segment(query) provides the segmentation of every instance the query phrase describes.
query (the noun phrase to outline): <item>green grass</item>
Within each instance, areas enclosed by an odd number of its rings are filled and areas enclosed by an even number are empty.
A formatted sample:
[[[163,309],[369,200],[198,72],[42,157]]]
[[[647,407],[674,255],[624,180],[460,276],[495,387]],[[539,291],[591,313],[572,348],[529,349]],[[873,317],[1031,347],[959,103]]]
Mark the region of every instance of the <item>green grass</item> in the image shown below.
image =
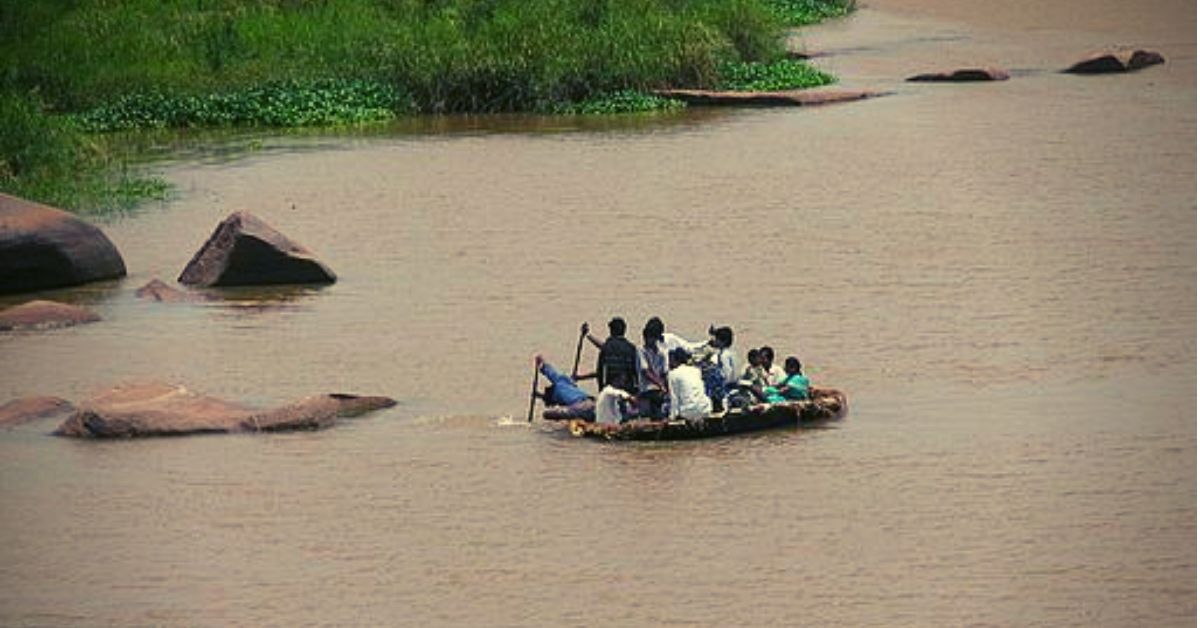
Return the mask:
[[[599,95],[580,102],[557,105],[551,113],[582,115],[635,113],[677,111],[685,108],[685,104],[681,101],[666,98],[633,90],[626,90],[612,93]]]
[[[142,200],[165,197],[169,188],[165,182],[133,172],[118,155],[109,140],[84,134],[70,120],[45,115],[34,98],[0,92],[0,190],[47,204],[84,212],[100,212],[130,209]]]

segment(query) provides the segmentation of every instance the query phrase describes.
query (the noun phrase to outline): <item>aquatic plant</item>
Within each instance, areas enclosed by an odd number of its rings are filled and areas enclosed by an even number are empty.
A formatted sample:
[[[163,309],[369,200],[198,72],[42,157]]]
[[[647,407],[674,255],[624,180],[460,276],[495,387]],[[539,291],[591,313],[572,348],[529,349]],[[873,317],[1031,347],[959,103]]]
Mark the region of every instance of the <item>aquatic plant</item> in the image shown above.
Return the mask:
[[[35,98],[11,92],[0,92],[0,191],[67,209],[96,212],[127,209],[148,198],[164,198],[170,188],[160,179],[145,176],[131,169],[104,140],[87,136],[68,120],[47,115]]]
[[[811,88],[831,84],[836,81],[835,77],[814,67],[803,61],[783,59],[768,63],[731,62],[722,65],[720,88],[735,91],[774,91]]]
[[[260,125],[278,127],[327,126],[392,119],[398,113],[415,111],[414,103],[389,84],[360,80],[332,80],[309,82],[285,81],[232,92],[192,96],[155,92],[137,93],[121,96],[111,103],[86,111],[75,117],[81,128],[92,133],[145,128],[173,128]]]
[[[826,19],[840,17],[851,13],[856,7],[856,0],[765,0],[771,11],[786,24],[792,26],[800,26],[813,24]]]
[[[552,109],[552,113],[584,115],[676,111],[687,107],[682,101],[671,99],[633,90],[625,90],[606,94],[602,94],[583,101],[558,105]]]

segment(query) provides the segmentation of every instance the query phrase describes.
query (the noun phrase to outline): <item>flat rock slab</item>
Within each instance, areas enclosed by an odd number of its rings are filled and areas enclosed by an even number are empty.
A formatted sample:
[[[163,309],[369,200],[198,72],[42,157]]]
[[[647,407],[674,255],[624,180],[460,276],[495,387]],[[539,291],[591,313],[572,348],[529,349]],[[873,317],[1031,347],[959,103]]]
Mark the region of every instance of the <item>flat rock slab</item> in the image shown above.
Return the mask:
[[[263,410],[238,403],[199,394],[179,385],[157,382],[120,385],[79,404],[77,410],[57,428],[55,435],[84,438],[125,438],[217,433],[267,432],[323,429],[332,425],[340,418],[356,416],[370,411],[393,406],[395,401],[387,397],[338,394],[316,395],[278,408]]]
[[[768,107],[812,106],[854,101],[883,95],[883,93],[863,90],[849,90],[811,89],[764,92],[718,91],[673,89],[671,90],[657,90],[652,93],[659,96],[683,101],[692,106],[745,106]]]
[[[117,249],[101,230],[64,211],[6,194],[0,193],[0,293],[20,293],[76,285],[95,281],[123,277],[126,273],[125,264]]]
[[[1157,52],[1131,48],[1121,48],[1095,53],[1066,69],[1066,73],[1085,74],[1116,73],[1133,71],[1154,65],[1166,63],[1164,57]]]
[[[154,278],[134,293],[138,298],[166,303],[206,302],[210,299],[204,295],[182,291],[167,284],[158,278]]]
[[[973,82],[1004,81],[1011,77],[1007,71],[996,68],[967,68],[949,71],[926,73],[909,77],[906,81],[913,82]]]
[[[47,396],[35,396],[13,400],[0,406],[0,428],[8,428],[39,419],[64,414],[73,410],[74,406],[68,401],[59,397]]]
[[[332,283],[336,281],[336,275],[304,247],[294,242],[252,214],[243,211],[232,214],[219,224],[214,232],[185,268],[178,279],[181,284],[197,286],[237,286],[250,285]]]
[[[0,332],[36,329],[47,329],[71,326],[99,321],[101,317],[90,310],[77,306],[47,300],[35,300],[0,311]]]

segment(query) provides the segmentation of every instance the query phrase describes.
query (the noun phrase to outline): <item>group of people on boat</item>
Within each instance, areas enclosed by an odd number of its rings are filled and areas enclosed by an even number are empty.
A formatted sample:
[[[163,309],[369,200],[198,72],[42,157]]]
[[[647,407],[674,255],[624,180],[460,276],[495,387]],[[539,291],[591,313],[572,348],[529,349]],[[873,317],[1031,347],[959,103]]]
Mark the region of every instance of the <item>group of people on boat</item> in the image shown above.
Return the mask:
[[[803,374],[801,362],[795,356],[786,358],[783,368],[776,364],[774,350],[768,346],[748,350],[744,367],[739,370],[733,347],[734,335],[730,327],[710,327],[708,341],[694,343],[668,331],[659,317],[650,318],[642,329],[642,346],[636,346],[626,338],[626,322],[617,316],[608,322],[609,337],[602,341],[593,335],[587,322],[581,326],[581,342],[584,337],[599,350],[594,373],[568,375],[560,372],[539,355],[535,357],[537,369],[550,383],[540,395],[547,407],[545,417],[556,419],[581,418],[603,423],[619,423],[636,418],[701,420],[713,414],[760,404],[803,400],[809,397],[809,379]],[[598,394],[594,397],[583,390],[577,382],[596,378]]]

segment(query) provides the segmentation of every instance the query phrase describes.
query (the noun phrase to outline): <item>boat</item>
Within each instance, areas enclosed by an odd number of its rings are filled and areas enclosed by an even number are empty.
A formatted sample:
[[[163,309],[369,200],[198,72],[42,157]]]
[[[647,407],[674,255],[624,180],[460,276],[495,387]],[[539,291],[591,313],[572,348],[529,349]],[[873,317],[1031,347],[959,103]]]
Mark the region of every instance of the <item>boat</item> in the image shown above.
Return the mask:
[[[847,398],[841,391],[830,388],[812,388],[810,399],[770,404],[760,404],[713,414],[702,420],[633,420],[618,424],[599,424],[584,419],[574,418],[566,420],[568,431],[576,437],[615,441],[691,440],[785,427],[821,425],[844,418],[849,410]]]

